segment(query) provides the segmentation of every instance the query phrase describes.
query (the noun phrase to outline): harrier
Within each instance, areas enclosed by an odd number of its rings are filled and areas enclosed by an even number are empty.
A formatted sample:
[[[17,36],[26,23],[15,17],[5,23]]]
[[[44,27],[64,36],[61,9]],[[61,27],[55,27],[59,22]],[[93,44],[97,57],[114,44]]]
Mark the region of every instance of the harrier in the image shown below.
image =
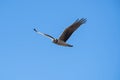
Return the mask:
[[[39,34],[47,37],[51,39],[53,43],[63,46],[72,47],[74,46],[67,43],[66,42],[70,37],[74,31],[87,21],[85,18],[81,18],[83,19],[78,19],[71,25],[65,29],[58,39],[55,38],[47,34],[41,32],[34,28],[34,31]]]

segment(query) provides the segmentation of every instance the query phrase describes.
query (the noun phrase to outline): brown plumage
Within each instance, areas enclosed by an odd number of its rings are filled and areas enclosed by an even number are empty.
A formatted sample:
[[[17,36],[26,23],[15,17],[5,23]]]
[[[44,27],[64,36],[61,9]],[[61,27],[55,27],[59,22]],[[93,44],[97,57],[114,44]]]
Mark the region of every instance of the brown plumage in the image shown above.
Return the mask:
[[[80,19],[78,19],[71,25],[65,29],[59,38],[60,39],[55,39],[55,38],[47,34],[43,33],[40,32],[35,29],[33,30],[39,34],[43,35],[51,39],[53,43],[64,46],[72,47],[74,46],[66,43],[66,42],[70,37],[74,31],[87,21],[87,20],[83,18],[79,20]]]
[[[86,21],[86,19],[82,18],[81,20],[77,19],[74,23],[67,28],[66,28],[62,34],[59,38],[59,39],[64,41],[65,42],[66,42],[75,30],[80,27],[80,25],[84,24]]]

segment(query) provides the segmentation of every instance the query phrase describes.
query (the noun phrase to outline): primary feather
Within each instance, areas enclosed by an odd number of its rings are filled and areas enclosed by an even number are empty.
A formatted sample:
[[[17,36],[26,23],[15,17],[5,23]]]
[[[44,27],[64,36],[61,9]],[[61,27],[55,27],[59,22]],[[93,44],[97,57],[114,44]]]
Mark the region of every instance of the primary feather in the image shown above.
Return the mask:
[[[75,30],[80,27],[80,26],[86,22],[86,19],[83,18],[79,20],[78,18],[72,25],[71,24],[68,28],[67,27],[59,38],[61,40],[65,41],[66,42]]]

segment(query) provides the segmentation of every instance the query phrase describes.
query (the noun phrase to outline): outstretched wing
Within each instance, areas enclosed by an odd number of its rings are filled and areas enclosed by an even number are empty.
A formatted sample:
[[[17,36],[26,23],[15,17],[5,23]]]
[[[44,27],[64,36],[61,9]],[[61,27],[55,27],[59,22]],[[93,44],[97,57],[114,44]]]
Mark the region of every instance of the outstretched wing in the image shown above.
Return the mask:
[[[55,38],[47,34],[40,32],[36,29],[34,27],[34,31],[39,34],[47,37],[52,40],[56,39]]]
[[[83,18],[79,20],[78,18],[72,25],[71,24],[68,28],[67,27],[59,38],[61,40],[65,41],[65,43],[76,29],[87,21],[87,20]]]

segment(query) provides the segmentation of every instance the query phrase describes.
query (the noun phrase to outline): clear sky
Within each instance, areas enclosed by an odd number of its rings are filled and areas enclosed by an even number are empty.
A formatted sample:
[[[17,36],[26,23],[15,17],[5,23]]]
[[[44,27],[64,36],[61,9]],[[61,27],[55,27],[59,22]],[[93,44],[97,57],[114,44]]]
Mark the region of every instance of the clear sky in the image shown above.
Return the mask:
[[[120,0],[58,0],[60,1],[54,0],[0,0],[0,80],[120,80]],[[67,26],[71,25],[77,18],[87,18],[87,22],[78,29],[71,37],[67,42],[75,46],[71,48],[67,47],[62,47],[54,44],[48,39],[40,35],[36,34],[33,30],[33,28],[38,28],[42,32],[49,34],[57,38]]]

